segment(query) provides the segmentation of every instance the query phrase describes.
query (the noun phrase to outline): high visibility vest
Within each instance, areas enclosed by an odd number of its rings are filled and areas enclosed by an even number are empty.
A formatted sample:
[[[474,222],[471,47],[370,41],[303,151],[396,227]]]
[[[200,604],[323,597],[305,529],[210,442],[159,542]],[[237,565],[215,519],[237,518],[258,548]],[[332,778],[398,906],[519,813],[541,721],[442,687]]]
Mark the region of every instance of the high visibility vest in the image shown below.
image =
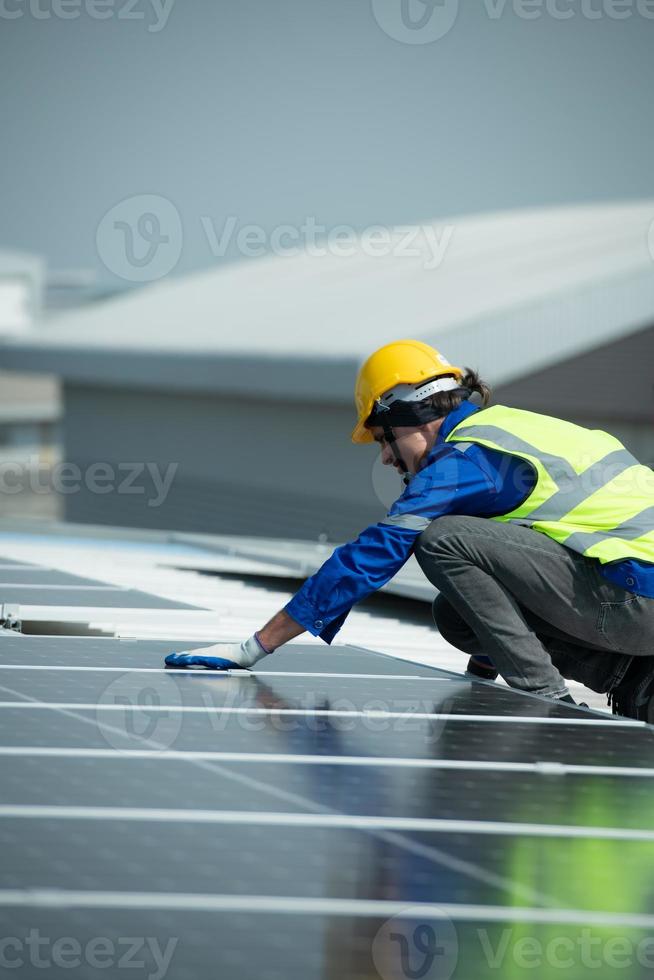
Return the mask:
[[[631,559],[654,563],[654,471],[638,462],[617,438],[601,430],[590,430],[566,421],[540,414],[497,405],[474,413],[455,427],[444,441],[458,443],[458,448],[465,452],[465,443],[479,444],[527,460],[536,471],[536,483],[520,505],[510,512],[491,519],[526,525],[549,536],[566,547],[604,563]]]

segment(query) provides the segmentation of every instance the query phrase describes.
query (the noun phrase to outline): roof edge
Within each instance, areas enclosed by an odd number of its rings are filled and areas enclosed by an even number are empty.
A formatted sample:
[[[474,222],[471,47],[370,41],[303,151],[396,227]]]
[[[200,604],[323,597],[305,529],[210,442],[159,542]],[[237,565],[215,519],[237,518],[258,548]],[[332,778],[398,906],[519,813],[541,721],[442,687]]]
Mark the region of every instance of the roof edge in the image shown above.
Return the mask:
[[[18,343],[0,344],[3,370],[16,370],[59,375],[65,382],[199,394],[242,395],[247,392],[260,397],[282,398],[286,401],[351,403],[353,381],[358,365],[356,358],[325,359],[233,355],[206,351],[188,352],[114,349],[76,348],[65,346]]]

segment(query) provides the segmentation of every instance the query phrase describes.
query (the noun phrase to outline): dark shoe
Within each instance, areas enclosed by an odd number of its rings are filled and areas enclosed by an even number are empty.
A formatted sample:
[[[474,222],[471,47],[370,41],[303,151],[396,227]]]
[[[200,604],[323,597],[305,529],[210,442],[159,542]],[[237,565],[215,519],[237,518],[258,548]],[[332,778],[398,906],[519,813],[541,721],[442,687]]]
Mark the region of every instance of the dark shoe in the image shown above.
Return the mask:
[[[582,702],[578,703],[574,701],[574,700],[570,694],[566,694],[566,695],[558,699],[559,703],[565,703],[574,706],[585,708],[589,707],[587,703]]]
[[[614,715],[618,715],[654,724],[654,657],[634,657],[623,679],[607,694],[607,701]]]
[[[498,671],[490,664],[485,664],[477,660],[473,657],[470,657],[466,672],[466,676],[472,676],[480,679],[492,681],[496,680],[499,675]]]

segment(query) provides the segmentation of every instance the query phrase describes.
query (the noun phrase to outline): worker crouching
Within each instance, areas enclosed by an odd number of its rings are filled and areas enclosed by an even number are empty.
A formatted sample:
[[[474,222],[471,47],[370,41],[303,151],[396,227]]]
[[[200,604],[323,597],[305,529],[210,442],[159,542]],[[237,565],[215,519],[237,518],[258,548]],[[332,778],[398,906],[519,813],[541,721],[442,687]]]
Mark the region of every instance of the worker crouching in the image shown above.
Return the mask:
[[[615,713],[654,722],[654,472],[638,462],[614,436],[549,416],[489,403],[490,390],[474,371],[452,366],[440,352],[417,340],[389,343],[371,355],[360,370],[354,391],[358,419],[351,438],[356,443],[378,443],[383,463],[396,467],[404,488],[384,519],[361,532],[357,539],[339,547],[278,614],[242,645],[171,656],[169,666],[253,666],[259,659],[306,630],[330,643],[354,605],[384,585],[413,554],[438,593],[433,607],[435,622],[445,639],[470,656],[467,675],[493,680],[499,673],[513,689],[571,702],[565,679],[574,679],[606,695]]]

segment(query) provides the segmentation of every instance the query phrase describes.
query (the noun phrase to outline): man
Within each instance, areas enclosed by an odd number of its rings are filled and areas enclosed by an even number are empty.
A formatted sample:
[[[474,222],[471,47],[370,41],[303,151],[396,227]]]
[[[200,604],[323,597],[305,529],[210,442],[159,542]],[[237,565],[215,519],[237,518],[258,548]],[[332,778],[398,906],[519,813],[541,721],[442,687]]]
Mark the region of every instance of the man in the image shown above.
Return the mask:
[[[385,345],[367,360],[358,374],[355,393],[358,420],[352,436],[354,443],[378,442],[384,464],[396,467],[406,487],[384,520],[364,530],[355,541],[341,546],[266,625],[241,645],[218,645],[193,653],[173,654],[165,660],[168,667],[247,668],[306,630],[330,643],[354,605],[389,581],[413,553],[438,592],[433,608],[435,623],[446,640],[470,655],[467,675],[493,680],[500,674],[513,688],[571,702],[564,678],[571,678],[607,695],[615,713],[654,722],[654,472],[642,465],[613,436],[547,416],[497,405],[488,407],[489,388],[473,371],[452,366],[438,351],[418,341],[406,340]],[[481,396],[482,408],[468,401],[473,392]]]

